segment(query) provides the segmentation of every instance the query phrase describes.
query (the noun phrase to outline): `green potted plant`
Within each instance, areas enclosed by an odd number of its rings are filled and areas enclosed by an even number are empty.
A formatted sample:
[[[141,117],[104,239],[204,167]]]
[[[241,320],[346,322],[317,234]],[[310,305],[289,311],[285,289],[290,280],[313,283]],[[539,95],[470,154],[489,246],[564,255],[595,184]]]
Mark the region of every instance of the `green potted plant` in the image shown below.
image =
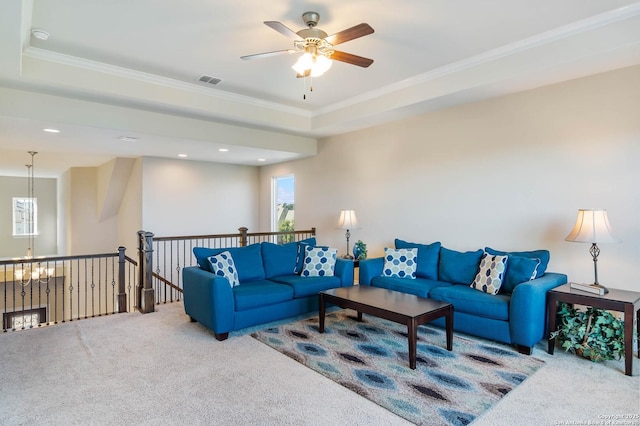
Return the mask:
[[[614,359],[620,359],[624,353],[624,321],[616,317],[608,311],[591,307],[581,310],[562,302],[558,307],[557,318],[558,329],[550,334],[550,338],[556,338],[565,350],[587,358],[595,362]]]

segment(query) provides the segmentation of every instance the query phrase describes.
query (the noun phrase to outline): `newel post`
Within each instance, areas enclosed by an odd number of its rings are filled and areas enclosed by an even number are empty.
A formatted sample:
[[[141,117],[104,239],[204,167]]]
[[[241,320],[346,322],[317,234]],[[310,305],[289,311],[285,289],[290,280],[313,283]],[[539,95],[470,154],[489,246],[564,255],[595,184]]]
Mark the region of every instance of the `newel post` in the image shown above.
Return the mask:
[[[152,284],[152,279],[153,263],[152,259],[153,249],[153,238],[154,234],[150,232],[139,231],[139,265],[138,304],[138,308],[141,313],[147,313],[154,312],[154,292]]]
[[[127,313],[127,300],[125,278],[125,247],[120,246],[118,249],[119,260],[118,261],[118,288],[117,301],[118,313]]]
[[[240,247],[244,247],[248,245],[248,239],[247,235],[248,229],[247,227],[241,227],[238,229],[240,233],[239,245]]]

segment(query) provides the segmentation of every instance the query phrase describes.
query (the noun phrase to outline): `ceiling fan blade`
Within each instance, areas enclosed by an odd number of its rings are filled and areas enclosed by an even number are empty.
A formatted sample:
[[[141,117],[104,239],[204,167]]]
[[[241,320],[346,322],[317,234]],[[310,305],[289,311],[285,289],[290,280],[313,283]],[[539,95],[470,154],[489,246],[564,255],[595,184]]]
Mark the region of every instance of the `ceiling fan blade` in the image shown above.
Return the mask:
[[[366,23],[362,23],[360,24],[331,35],[325,38],[327,42],[334,46],[351,40],[368,35],[374,33],[374,29]]]
[[[294,50],[290,49],[288,50],[282,50],[267,52],[256,54],[241,56],[241,59],[245,60],[249,60],[268,57],[289,54],[300,53]]]
[[[371,65],[374,61],[371,59],[340,51],[336,51],[329,57],[331,59],[355,65],[366,68]]]
[[[280,22],[276,21],[264,21],[264,24],[277,31],[283,35],[296,41],[300,41],[305,40],[295,32]]]

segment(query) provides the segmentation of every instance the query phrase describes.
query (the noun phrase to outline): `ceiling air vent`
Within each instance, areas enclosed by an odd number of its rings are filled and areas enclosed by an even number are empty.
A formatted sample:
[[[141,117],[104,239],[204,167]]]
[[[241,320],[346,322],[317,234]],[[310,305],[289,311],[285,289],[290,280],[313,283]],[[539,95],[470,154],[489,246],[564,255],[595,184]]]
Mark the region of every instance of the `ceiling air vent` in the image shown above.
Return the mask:
[[[202,74],[197,80],[197,81],[213,85],[216,85],[222,81],[221,79],[217,78],[208,75]]]

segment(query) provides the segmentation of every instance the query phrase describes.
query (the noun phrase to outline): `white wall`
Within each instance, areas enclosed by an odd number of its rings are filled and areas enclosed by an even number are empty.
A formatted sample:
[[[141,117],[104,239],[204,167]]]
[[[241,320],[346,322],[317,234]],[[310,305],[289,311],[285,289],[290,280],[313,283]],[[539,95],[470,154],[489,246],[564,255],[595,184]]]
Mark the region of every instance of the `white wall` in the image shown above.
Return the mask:
[[[321,140],[317,157],[261,168],[261,227],[268,228],[271,176],[294,173],[296,181],[296,228],[317,226],[319,241],[345,250],[344,232],[334,228],[341,208],[353,208],[363,228],[352,232],[352,243],[359,238],[368,244],[370,256],[381,255],[383,247],[392,245],[395,237],[420,242],[441,241],[446,248],[469,250],[489,246],[506,250],[548,248],[551,252],[550,270],[567,273],[570,280],[588,282],[593,281],[593,264],[586,244],[570,243],[563,240],[572,228],[579,208],[606,208],[614,231],[623,243],[602,245],[598,264],[600,283],[615,288],[640,290],[640,186],[640,67],[636,66],[504,97],[426,114],[422,116]]]
[[[142,226],[145,231],[153,232],[157,236],[199,235],[236,232],[239,227],[246,226],[251,231],[258,232],[259,210],[259,171],[257,167],[220,164],[195,161],[175,160],[145,157],[143,161],[142,184]]]

